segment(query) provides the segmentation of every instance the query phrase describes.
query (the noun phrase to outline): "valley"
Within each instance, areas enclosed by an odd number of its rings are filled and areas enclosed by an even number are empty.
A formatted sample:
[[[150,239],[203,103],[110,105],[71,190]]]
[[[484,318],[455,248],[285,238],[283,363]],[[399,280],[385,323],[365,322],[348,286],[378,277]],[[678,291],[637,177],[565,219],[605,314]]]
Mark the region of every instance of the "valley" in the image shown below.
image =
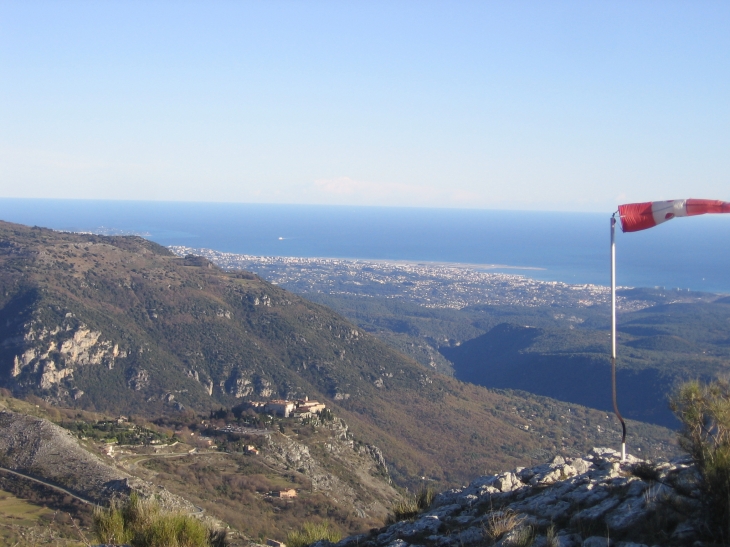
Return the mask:
[[[478,266],[251,256],[194,249],[223,268],[252,270],[274,283],[334,309],[380,339],[428,367],[461,380],[493,388],[521,390],[611,412],[610,388],[608,287],[539,281],[518,275],[494,273]],[[618,288],[618,365],[619,405],[624,416],[673,428],[678,424],[667,405],[667,397],[678,384],[692,378],[710,379],[730,372],[730,297],[683,290]],[[177,253],[194,251],[190,249],[174,248]]]

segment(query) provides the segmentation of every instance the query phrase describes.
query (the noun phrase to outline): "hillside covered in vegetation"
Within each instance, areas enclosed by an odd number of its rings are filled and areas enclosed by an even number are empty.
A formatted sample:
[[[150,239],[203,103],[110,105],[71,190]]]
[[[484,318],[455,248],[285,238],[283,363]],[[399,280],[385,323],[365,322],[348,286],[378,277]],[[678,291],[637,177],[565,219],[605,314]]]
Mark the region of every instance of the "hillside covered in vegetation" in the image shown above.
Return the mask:
[[[616,443],[616,427],[605,413],[511,392],[494,392],[440,375],[388,346],[324,306],[314,304],[246,272],[224,272],[200,257],[176,257],[163,247],[137,237],[110,237],[65,233],[4,223],[0,224],[0,324],[4,325],[0,354],[0,382],[17,396],[35,395],[49,402],[90,410],[156,416],[237,406],[242,401],[308,397],[322,401],[347,423],[357,438],[382,449],[393,479],[403,486],[425,478],[446,485],[461,483],[476,474],[528,463],[532,455],[586,450],[595,445]],[[637,426],[631,428],[632,445],[648,453],[669,450],[671,435],[665,429]]]
[[[338,296],[323,294],[305,294],[309,298],[331,307],[371,333],[425,365],[452,375],[460,380],[492,388],[521,390],[606,411],[612,409],[610,386],[610,311],[606,305],[472,305],[461,309],[437,308],[375,296]],[[694,378],[710,379],[730,372],[730,297],[683,291],[655,289],[621,289],[618,296],[638,308],[620,312],[618,319],[618,367],[619,405],[624,416],[673,428],[679,425],[667,404],[667,396],[679,383]]]

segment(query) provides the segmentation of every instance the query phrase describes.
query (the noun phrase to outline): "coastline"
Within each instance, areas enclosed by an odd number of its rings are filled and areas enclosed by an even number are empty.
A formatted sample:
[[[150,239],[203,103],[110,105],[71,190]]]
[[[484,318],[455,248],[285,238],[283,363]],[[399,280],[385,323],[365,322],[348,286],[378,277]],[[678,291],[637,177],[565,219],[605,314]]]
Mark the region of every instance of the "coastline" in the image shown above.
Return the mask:
[[[254,256],[311,257],[322,260],[328,257],[385,264],[414,264],[531,276],[540,281],[607,285],[609,281],[609,249],[606,217],[597,213],[530,213],[522,211],[411,209],[389,208],[295,207],[249,204],[228,204],[0,199],[0,219],[32,226],[109,235],[139,235],[160,244],[215,249]],[[688,223],[667,224],[652,232],[628,236],[617,234],[617,283],[623,286],[677,288],[724,294],[730,293],[730,257],[718,251],[730,237],[730,223],[707,217]]]
[[[503,264],[493,264],[437,261],[391,260],[387,259],[344,258],[336,260],[350,260],[354,262],[380,263],[384,264],[403,265],[421,265],[435,267],[450,267],[466,269],[472,269],[477,271],[502,270],[548,271],[546,267],[523,266],[518,266]],[[326,260],[326,257],[310,257],[320,260]],[[278,257],[281,258],[290,258],[288,257]]]
[[[521,266],[502,264],[417,260],[368,258],[309,256],[261,255],[223,251],[210,248],[196,248],[180,245],[168,245],[167,248],[180,255],[178,251],[183,249],[200,252],[202,257],[210,253],[215,253],[222,256],[235,257],[240,260],[260,261],[265,260],[284,262],[335,262],[339,261],[357,264],[371,264],[399,266],[418,266],[438,268],[453,268],[491,273],[498,273],[491,270],[549,271],[547,267]]]
[[[539,280],[526,274],[475,268],[471,264],[421,261],[268,256],[260,256],[217,251],[212,249],[183,246],[169,246],[170,251],[179,256],[194,254],[205,258],[224,270],[243,270],[253,272],[271,283],[302,294],[326,294],[338,296],[380,297],[405,301],[431,308],[446,308],[459,309],[475,305],[485,305],[537,307],[588,308],[596,306],[609,306],[610,288],[606,285]],[[652,306],[651,300],[638,295],[618,296],[619,312],[636,311]],[[714,293],[680,292],[659,296],[674,302],[712,301],[719,297]],[[635,287],[619,286],[618,289],[631,289]]]

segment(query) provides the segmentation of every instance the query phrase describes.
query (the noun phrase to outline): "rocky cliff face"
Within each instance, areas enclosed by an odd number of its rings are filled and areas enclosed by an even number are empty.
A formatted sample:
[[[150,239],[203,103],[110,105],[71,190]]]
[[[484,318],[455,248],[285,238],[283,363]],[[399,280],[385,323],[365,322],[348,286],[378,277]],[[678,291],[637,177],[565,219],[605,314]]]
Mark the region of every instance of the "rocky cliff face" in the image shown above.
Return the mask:
[[[576,547],[581,546],[697,545],[703,533],[703,508],[698,470],[686,459],[654,463],[630,457],[623,463],[617,451],[595,448],[586,457],[564,459],[558,455],[551,463],[531,468],[518,468],[510,472],[478,478],[468,486],[443,492],[436,496],[431,507],[414,520],[400,522],[368,534],[347,538],[338,543],[336,547],[407,547],[411,545],[442,547],[466,547],[474,545],[519,545]],[[316,546],[325,547],[325,541]]]
[[[63,381],[72,386],[73,374],[79,367],[91,365],[102,366],[112,370],[116,359],[126,357],[127,351],[120,351],[118,345],[103,339],[101,332],[92,330],[84,324],[74,320],[70,312],[67,318],[60,324],[49,329],[36,320],[24,324],[22,336],[4,339],[3,345],[14,353],[12,369],[10,375],[20,385],[31,386],[41,390],[49,390]],[[79,390],[72,387],[72,395],[77,399],[80,395]]]

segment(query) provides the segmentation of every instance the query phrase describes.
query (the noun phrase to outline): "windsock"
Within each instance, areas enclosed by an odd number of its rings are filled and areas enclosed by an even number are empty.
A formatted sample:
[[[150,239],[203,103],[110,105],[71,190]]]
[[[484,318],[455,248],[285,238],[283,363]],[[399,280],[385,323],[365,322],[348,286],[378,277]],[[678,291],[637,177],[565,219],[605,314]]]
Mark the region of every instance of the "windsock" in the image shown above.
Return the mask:
[[[730,203],[718,200],[695,199],[673,200],[627,204],[618,206],[622,232],[633,232],[648,229],[676,217],[692,216],[710,213],[730,213]]]

